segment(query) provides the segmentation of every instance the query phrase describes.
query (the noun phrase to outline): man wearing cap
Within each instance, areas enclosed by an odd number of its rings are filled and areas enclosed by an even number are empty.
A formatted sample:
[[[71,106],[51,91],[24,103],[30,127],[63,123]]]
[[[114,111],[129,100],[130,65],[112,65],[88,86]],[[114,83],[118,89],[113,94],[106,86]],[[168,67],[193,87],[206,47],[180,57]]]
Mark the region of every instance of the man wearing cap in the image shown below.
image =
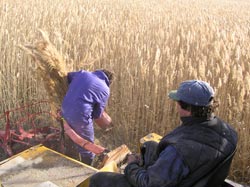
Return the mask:
[[[122,186],[145,187],[172,187],[176,186],[187,187],[191,187],[203,176],[213,169],[236,149],[237,139],[237,134],[232,127],[213,114],[216,104],[214,101],[214,89],[206,82],[198,80],[189,80],[181,83],[178,89],[170,92],[168,96],[177,103],[178,111],[181,121],[181,125],[162,138],[159,144],[150,142],[146,142],[143,147],[143,153],[141,158],[139,159],[132,155],[128,157],[128,164],[124,170],[125,175],[108,173],[108,174],[98,173],[91,178],[90,187],[99,187],[95,183],[96,180],[107,176],[105,180],[120,177],[120,181],[127,184]],[[116,186],[111,183],[110,186]]]

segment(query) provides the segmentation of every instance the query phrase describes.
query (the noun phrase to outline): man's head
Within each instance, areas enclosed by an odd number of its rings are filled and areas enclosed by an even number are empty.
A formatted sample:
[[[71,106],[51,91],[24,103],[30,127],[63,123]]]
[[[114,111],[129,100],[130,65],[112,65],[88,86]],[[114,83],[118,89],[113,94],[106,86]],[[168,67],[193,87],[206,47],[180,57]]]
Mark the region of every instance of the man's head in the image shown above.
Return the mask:
[[[109,84],[111,84],[114,78],[114,73],[106,69],[101,69],[105,74],[108,78],[109,80]]]
[[[209,117],[213,111],[212,105],[212,101],[214,97],[214,91],[212,87],[206,82],[199,80],[189,80],[182,82],[179,87],[178,90],[174,90],[172,91],[168,94],[169,98],[170,98],[178,102],[182,109],[187,110],[185,111],[190,111],[192,116],[199,117]]]
[[[174,90],[169,93],[169,97],[174,100],[177,101],[182,101],[189,104],[196,106],[208,106],[214,96],[214,91],[212,87],[206,82],[198,80],[189,80],[182,82],[179,87],[178,90]]]

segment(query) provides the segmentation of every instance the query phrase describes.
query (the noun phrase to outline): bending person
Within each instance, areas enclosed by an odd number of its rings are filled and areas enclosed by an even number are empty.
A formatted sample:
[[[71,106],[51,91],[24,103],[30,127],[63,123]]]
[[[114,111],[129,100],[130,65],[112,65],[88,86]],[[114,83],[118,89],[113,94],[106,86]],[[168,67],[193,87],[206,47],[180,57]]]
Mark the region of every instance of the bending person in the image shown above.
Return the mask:
[[[75,133],[89,142],[94,143],[94,133],[93,120],[103,129],[108,129],[111,125],[112,120],[108,114],[104,111],[108,101],[110,94],[110,89],[109,87],[112,81],[113,77],[113,73],[107,70],[102,69],[91,72],[82,70],[77,72],[72,72],[68,73],[68,78],[69,88],[66,94],[62,103],[61,114],[63,118],[68,124],[67,129],[71,128]],[[83,148],[85,146],[76,145],[81,157],[82,162],[86,164],[91,165],[95,155],[94,153],[88,150]]]

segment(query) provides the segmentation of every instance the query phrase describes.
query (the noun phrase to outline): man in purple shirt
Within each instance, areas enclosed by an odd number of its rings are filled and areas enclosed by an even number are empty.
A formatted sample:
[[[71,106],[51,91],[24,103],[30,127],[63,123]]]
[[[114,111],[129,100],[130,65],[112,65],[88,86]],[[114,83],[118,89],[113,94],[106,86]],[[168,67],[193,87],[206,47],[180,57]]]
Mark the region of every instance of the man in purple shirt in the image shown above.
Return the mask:
[[[109,87],[113,79],[113,75],[110,71],[106,70],[97,70],[92,72],[81,70],[82,71],[68,73],[68,78],[69,88],[63,100],[61,109],[63,118],[74,131],[81,137],[93,143],[94,141],[94,132],[93,121],[96,121],[99,126],[105,129],[111,125],[111,119],[107,113],[104,110],[107,104],[110,94],[110,89]],[[90,165],[95,155],[91,152],[78,145],[76,145],[81,156],[81,161],[89,165]]]

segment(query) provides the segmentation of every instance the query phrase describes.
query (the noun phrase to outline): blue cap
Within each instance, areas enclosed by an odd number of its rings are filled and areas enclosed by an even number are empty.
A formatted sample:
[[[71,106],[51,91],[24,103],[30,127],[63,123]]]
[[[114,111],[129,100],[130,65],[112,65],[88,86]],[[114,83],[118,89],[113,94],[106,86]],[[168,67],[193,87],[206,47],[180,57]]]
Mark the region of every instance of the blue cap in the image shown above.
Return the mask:
[[[169,98],[170,98],[176,101],[182,101],[189,104],[197,106],[208,106],[212,100],[210,99],[214,97],[214,91],[212,87],[206,82],[198,80],[188,80],[183,82],[182,82],[179,87],[178,90],[174,90],[172,91],[168,94]]]

